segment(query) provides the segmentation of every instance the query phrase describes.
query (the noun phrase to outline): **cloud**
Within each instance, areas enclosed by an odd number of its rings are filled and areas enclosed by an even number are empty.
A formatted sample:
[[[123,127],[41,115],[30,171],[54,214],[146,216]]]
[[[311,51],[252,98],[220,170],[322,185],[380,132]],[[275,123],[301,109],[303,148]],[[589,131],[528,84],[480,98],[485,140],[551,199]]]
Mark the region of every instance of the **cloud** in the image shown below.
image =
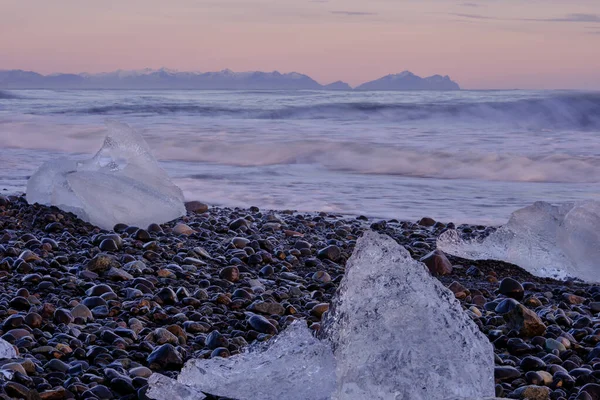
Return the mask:
[[[448,15],[451,15],[470,19],[489,20],[498,20],[499,18],[487,16],[476,14],[456,13],[448,13]]]
[[[600,15],[596,14],[575,13],[555,18],[501,18],[477,14],[459,13],[447,13],[450,15],[471,19],[484,20],[516,21],[533,22],[564,22],[587,23],[600,23]]]
[[[475,3],[465,2],[466,3],[461,3],[458,5],[465,7],[480,7],[480,5]]]
[[[568,14],[565,16],[560,18],[542,19],[533,19],[536,21],[559,22],[571,22],[600,23],[600,15],[596,14],[575,13],[573,14]]]
[[[344,15],[353,16],[368,16],[377,15],[377,13],[369,12],[349,11],[345,11],[341,10],[343,11],[331,11],[332,14]]]

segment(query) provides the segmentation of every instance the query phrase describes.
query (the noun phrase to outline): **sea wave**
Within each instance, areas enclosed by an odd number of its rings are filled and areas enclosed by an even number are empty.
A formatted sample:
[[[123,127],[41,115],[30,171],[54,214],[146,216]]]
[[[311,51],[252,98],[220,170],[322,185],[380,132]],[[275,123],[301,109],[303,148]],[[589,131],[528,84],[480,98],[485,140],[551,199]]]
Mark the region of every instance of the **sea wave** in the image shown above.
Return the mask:
[[[454,122],[462,122],[483,121],[497,123],[527,125],[534,127],[587,130],[600,128],[600,93],[558,93],[549,96],[539,97],[517,98],[499,101],[484,101],[469,99],[450,102],[438,101],[429,103],[425,102],[409,103],[400,102],[392,103],[363,101],[359,102],[344,102],[286,106],[266,110],[258,107],[231,107],[203,104],[199,102],[170,102],[163,99],[143,99],[129,103],[120,103],[54,111],[59,114],[96,115],[115,116],[137,114],[163,115],[168,114],[184,114],[199,117],[225,117],[245,119],[265,119],[269,120],[304,119],[346,121],[372,119],[398,122],[428,120],[440,120]]]
[[[0,90],[0,100],[7,99],[14,99],[19,98],[18,96],[8,91]]]
[[[386,146],[334,142],[298,141],[285,143],[244,143],[228,144],[219,142],[209,143],[189,143],[185,146],[162,147],[158,152],[160,157],[164,159],[252,167],[275,165],[308,164],[321,166],[325,169],[360,174],[383,175],[445,179],[473,179],[493,181],[582,183],[600,183],[600,158],[558,154],[534,156],[494,153],[454,152],[408,149]]]
[[[591,154],[586,156],[562,151],[547,151],[536,154],[520,154],[480,149],[445,149],[421,148],[379,143],[362,140],[358,142],[347,139],[340,141],[325,138],[319,139],[286,138],[278,140],[256,137],[222,137],[218,134],[210,136],[179,135],[173,134],[149,135],[147,139],[160,160],[247,167],[285,166],[298,164],[315,166],[326,170],[367,175],[387,175],[444,179],[473,179],[485,181],[526,182],[600,183],[600,156]],[[0,148],[35,149],[54,151],[68,151],[72,153],[89,153],[101,144],[104,133],[102,126],[52,125],[43,127],[38,124],[6,122],[0,130]],[[187,166],[190,176],[202,171],[202,167]]]

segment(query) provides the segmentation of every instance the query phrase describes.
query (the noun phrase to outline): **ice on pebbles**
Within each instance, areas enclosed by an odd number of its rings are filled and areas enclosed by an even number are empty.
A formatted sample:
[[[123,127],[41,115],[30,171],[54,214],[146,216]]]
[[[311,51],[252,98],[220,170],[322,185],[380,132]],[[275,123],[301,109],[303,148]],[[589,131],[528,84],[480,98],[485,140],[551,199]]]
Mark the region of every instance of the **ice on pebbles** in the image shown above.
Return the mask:
[[[491,259],[505,261],[520,266],[534,275],[564,279],[570,277],[592,282],[600,282],[600,229],[600,202],[592,200],[582,202],[554,205],[544,202],[537,202],[532,205],[516,211],[511,216],[507,224],[483,239],[464,240],[456,230],[448,230],[439,237],[437,247],[444,252],[468,259]]]
[[[175,380],[160,374],[155,373],[148,378],[149,388],[146,394],[150,399],[167,399],[178,400],[182,399],[197,400],[201,400],[207,398],[204,394],[193,387],[190,387],[179,383]]]
[[[29,203],[37,203],[56,206],[65,211],[72,212],[82,219],[105,229],[111,229],[115,224],[120,223],[145,227],[152,223],[163,223],[177,218],[185,214],[184,198],[180,189],[172,183],[166,172],[160,167],[142,136],[125,124],[110,120],[107,124],[109,130],[102,147],[93,158],[83,161],[76,161],[62,158],[45,163],[28,180],[26,197]]]
[[[150,378],[149,396],[156,399],[173,398],[173,393],[181,393],[187,390],[244,400],[273,399],[332,400],[419,400],[480,399],[494,396],[493,365],[493,347],[464,312],[452,293],[437,280],[431,277],[423,264],[412,259],[409,253],[392,239],[373,232],[367,232],[358,241],[354,253],[347,263],[346,273],[332,302],[332,309],[324,318],[319,339],[314,338],[304,321],[296,321],[269,343],[233,357],[189,360],[176,381],[155,375]],[[193,399],[193,395],[183,395],[181,399]]]
[[[409,252],[389,237],[367,231],[358,241],[352,257],[348,261],[345,274],[329,312],[323,321],[321,334],[331,343],[337,363],[337,388],[333,398],[339,400],[371,399],[420,400],[434,400],[452,398],[474,398],[494,396],[493,366],[493,346],[463,310],[453,294],[436,279],[432,278],[424,265],[411,257]]]
[[[4,339],[0,339],[0,359],[10,359],[17,358],[17,354],[15,349],[13,345],[12,345]]]
[[[281,399],[292,400],[328,400],[335,387],[335,361],[330,347],[313,336],[305,321],[300,320],[294,322],[279,335],[266,344],[251,346],[248,351],[228,358],[197,359],[188,361],[178,377],[177,381],[173,380],[169,386],[164,377],[157,378],[155,373],[150,379],[149,397],[157,399],[172,398],[174,392],[181,393],[187,390],[191,392],[200,392],[242,400],[277,400]],[[180,397],[191,400],[198,397]]]

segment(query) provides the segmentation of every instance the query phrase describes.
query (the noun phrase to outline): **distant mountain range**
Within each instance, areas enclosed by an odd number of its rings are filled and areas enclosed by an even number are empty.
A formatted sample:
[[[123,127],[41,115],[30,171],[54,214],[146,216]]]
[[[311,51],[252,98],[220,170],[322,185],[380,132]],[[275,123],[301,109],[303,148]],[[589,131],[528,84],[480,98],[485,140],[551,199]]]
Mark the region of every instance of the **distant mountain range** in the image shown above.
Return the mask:
[[[405,71],[399,74],[391,74],[376,80],[364,83],[355,88],[358,90],[376,91],[387,90],[441,90],[445,91],[452,90],[460,90],[459,84],[451,80],[449,76],[434,75],[426,78],[422,78],[408,71]]]
[[[93,74],[73,74],[61,73],[46,75],[24,70],[0,70],[0,89],[178,89],[235,90],[352,90],[349,84],[339,81],[326,85],[322,85],[307,75],[294,72],[290,73],[268,72],[234,72],[228,69],[217,72],[180,72],[162,68],[157,70],[147,69],[132,71],[118,70],[113,72]],[[436,75],[422,78],[408,71],[397,74],[392,74],[360,85],[353,90],[392,90],[396,91],[407,90],[460,90],[459,85],[447,76]]]

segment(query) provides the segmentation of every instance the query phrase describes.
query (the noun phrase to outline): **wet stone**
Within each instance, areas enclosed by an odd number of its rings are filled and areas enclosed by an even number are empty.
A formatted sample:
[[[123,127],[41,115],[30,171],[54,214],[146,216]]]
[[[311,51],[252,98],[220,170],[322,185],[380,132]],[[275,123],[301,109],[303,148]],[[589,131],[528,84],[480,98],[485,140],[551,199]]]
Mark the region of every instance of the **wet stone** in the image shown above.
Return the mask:
[[[222,269],[219,273],[219,277],[228,281],[232,282],[236,282],[238,281],[240,277],[240,273],[238,267],[234,266],[230,266]]]
[[[70,311],[65,309],[57,309],[54,313],[54,319],[55,323],[60,324],[68,324],[72,322],[73,322],[74,318]]]
[[[105,239],[100,243],[99,247],[101,251],[108,251],[113,252],[118,250],[118,247],[116,243],[111,239]]]
[[[196,213],[200,214],[205,212],[209,210],[207,209],[209,208],[207,204],[197,201],[187,201],[189,202],[185,202],[185,207],[188,212]]]
[[[538,315],[521,304],[519,304],[504,315],[508,327],[517,331],[522,335],[526,337],[530,337],[543,335],[546,330],[546,326]]]
[[[271,315],[282,315],[285,313],[285,309],[282,305],[278,303],[258,301],[251,304],[248,308],[248,310],[264,314]]]
[[[332,279],[330,275],[325,271],[317,271],[312,275],[312,279],[318,282],[325,283],[327,283],[331,281]]]
[[[19,296],[16,297],[10,300],[9,305],[12,308],[16,310],[23,311],[27,311],[29,310],[31,306],[29,302],[26,298]]]
[[[423,257],[419,260],[426,265],[432,275],[436,276],[441,275],[447,275],[452,273],[453,268],[451,263],[446,256],[441,250],[434,250]]]
[[[120,264],[118,262],[113,256],[106,254],[99,254],[92,258],[88,263],[86,267],[89,271],[97,273],[102,273],[107,271],[113,267],[120,268]]]
[[[317,256],[317,257],[321,259],[325,259],[336,262],[340,259],[341,255],[341,251],[339,247],[334,245],[330,245],[318,251]]]
[[[151,369],[169,369],[181,367],[183,364],[183,360],[181,356],[175,347],[171,344],[163,344],[152,351],[152,353],[148,356],[147,361]]]
[[[519,370],[513,367],[505,366],[496,366],[494,369],[494,376],[497,381],[511,381],[514,379],[518,378],[521,374]]]
[[[508,277],[503,279],[500,283],[499,287],[498,292],[508,297],[513,298],[517,300],[522,300],[524,296],[524,289],[522,285],[517,281],[512,278]]]
[[[248,322],[251,327],[257,331],[261,333],[270,334],[277,334],[277,329],[265,318],[259,315],[254,315],[249,318]]]

